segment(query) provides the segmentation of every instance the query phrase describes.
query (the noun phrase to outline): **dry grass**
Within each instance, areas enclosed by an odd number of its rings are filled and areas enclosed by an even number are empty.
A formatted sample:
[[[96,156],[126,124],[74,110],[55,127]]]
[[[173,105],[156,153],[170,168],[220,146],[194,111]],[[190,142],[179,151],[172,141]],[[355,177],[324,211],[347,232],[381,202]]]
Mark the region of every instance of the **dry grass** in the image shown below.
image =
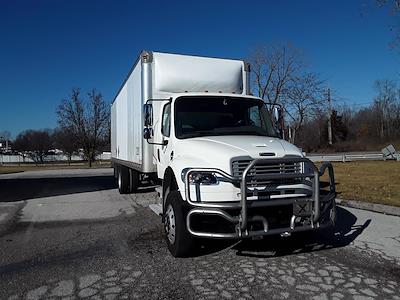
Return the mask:
[[[62,169],[70,169],[85,168],[89,168],[87,163],[81,162],[73,162],[69,165],[66,163],[58,163],[38,165],[31,164],[11,165],[6,165],[0,166],[0,174],[5,174],[22,172],[27,171],[49,170]],[[106,162],[95,162],[92,166],[92,168],[106,168],[111,166],[110,162]]]
[[[363,161],[359,162],[333,163],[335,174],[335,178],[337,186],[338,197],[347,200],[355,200],[396,206],[400,207],[400,162],[390,161]],[[57,169],[88,168],[87,164],[80,162],[79,163],[65,164],[47,164],[38,166],[32,165],[10,166],[0,166],[0,174],[39,170]],[[110,162],[96,162],[93,167],[110,167]]]
[[[337,186],[338,198],[349,200],[355,200],[390,205],[400,207],[400,162],[392,161],[362,161],[358,162],[333,163],[335,174],[335,179]]]

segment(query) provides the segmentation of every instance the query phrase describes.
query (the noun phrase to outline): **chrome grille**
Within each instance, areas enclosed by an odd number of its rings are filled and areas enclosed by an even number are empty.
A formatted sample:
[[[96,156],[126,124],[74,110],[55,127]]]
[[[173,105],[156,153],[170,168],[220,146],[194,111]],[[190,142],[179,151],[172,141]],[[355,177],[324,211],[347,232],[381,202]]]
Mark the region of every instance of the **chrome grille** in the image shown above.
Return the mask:
[[[286,174],[301,173],[301,163],[297,162],[288,162],[276,164],[270,164],[266,163],[262,165],[255,165],[248,173],[249,178],[254,175],[259,175],[280,174]],[[240,178],[248,165],[250,164],[251,160],[236,160],[232,162],[232,175],[235,177]]]
[[[246,195],[247,199],[256,200],[280,199],[295,198],[303,198],[312,196],[312,183],[308,177],[303,174],[303,162],[298,159],[263,159],[257,161],[255,165],[248,171],[245,184],[246,188]],[[240,183],[244,171],[252,161],[250,158],[239,158],[233,159],[231,164],[232,174]]]
[[[262,188],[263,190],[271,195],[276,194],[280,194],[295,193],[295,189],[285,189],[285,191],[276,188],[281,185],[291,185],[300,183],[302,179],[293,177],[287,178],[279,178],[269,179],[263,178],[263,175],[267,175],[298,174],[302,172],[301,167],[301,162],[283,162],[279,163],[271,162],[266,159],[264,164],[258,164],[249,170],[247,177],[247,187],[251,189],[256,188]],[[240,159],[232,161],[232,175],[236,178],[240,179],[246,167],[250,164],[251,160]]]

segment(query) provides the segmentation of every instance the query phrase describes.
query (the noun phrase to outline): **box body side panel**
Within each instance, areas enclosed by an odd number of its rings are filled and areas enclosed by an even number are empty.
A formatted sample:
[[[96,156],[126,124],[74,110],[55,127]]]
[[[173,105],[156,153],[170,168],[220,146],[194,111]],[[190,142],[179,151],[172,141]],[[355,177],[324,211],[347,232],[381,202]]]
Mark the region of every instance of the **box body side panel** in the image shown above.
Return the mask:
[[[111,108],[111,133],[112,157],[117,159],[134,163],[136,165],[140,166],[142,162],[142,145],[143,141],[142,134],[142,115],[143,107],[142,90],[141,63],[139,61],[127,79],[124,85],[119,92],[114,101]]]

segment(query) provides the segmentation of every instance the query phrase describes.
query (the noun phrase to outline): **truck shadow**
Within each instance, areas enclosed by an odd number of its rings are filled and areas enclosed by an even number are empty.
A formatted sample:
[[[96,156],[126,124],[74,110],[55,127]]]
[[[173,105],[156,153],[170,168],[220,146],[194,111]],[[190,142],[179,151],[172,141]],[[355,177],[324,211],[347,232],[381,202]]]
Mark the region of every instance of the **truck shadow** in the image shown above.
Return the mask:
[[[36,178],[3,179],[0,180],[0,202],[11,202],[44,197],[57,196],[78,193],[90,192],[103,190],[114,189],[115,187],[115,178],[111,175],[105,175],[101,176],[71,177]]]
[[[328,234],[324,230],[312,232],[306,232],[294,234],[290,237],[283,238],[279,236],[270,236],[260,240],[252,240],[248,239],[240,241],[222,241],[204,240],[198,252],[194,256],[200,256],[220,251],[227,248],[233,249],[238,256],[243,256],[265,258],[290,255],[308,252],[312,252],[336,248],[345,247],[354,241],[371,223],[370,219],[361,225],[356,225],[357,217],[343,207],[337,207],[337,223],[335,227],[334,234]]]

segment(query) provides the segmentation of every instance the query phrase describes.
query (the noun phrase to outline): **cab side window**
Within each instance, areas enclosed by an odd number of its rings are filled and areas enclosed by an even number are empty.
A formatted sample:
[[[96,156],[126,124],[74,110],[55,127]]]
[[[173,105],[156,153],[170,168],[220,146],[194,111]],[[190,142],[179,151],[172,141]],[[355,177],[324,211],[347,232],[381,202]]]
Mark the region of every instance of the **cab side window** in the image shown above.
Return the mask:
[[[162,124],[161,132],[164,136],[168,137],[170,136],[171,118],[171,103],[169,103],[165,105],[163,109]]]

